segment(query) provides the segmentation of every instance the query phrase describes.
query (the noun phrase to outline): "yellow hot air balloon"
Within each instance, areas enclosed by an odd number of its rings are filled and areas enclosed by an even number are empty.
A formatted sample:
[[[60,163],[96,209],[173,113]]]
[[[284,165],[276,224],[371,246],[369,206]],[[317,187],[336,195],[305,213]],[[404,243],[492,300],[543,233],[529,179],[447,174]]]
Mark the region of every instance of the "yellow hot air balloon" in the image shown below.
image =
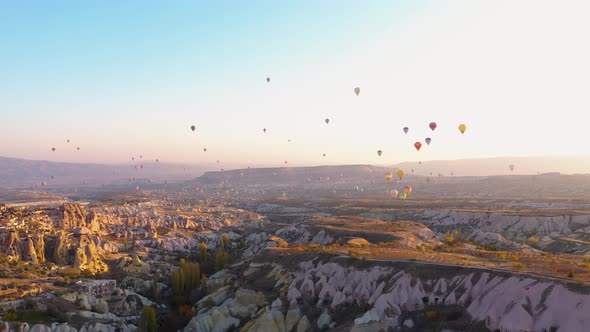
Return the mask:
[[[401,192],[403,193],[400,193],[398,197],[402,200],[405,200],[407,198],[407,194],[405,192]]]
[[[392,180],[393,176],[394,175],[390,172],[388,172],[385,174],[385,178],[387,182],[390,182]]]
[[[464,133],[465,132],[467,127],[466,126],[465,124],[460,124],[458,127],[459,130],[463,135]]]
[[[401,169],[400,168],[397,172],[397,176],[398,176],[400,180],[403,179],[404,175],[405,177],[405,172]]]

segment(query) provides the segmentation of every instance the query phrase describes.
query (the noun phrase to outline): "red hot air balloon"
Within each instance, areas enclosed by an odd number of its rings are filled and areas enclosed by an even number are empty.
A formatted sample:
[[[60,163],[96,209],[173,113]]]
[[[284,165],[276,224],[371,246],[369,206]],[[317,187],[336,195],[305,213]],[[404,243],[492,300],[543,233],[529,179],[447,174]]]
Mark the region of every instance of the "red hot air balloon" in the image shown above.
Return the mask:
[[[416,142],[414,145],[414,147],[415,147],[417,151],[419,151],[422,145],[420,142]]]
[[[437,125],[435,122],[431,122],[429,125],[430,129],[434,131],[436,129]]]
[[[412,190],[411,186],[407,185],[406,185],[403,190],[404,190],[404,191],[408,196],[412,191]]]

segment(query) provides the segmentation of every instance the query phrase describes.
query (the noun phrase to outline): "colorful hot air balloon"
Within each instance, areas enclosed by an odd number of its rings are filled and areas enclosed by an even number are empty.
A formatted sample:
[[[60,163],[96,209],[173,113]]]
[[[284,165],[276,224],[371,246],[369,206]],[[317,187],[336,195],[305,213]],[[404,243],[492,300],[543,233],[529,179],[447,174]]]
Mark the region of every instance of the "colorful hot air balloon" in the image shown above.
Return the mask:
[[[412,190],[411,186],[407,185],[406,185],[403,190],[404,190],[404,194],[405,192],[408,196],[412,191]]]
[[[190,127],[193,132],[196,130],[196,126],[195,125],[191,125],[191,127]]]
[[[403,130],[405,134],[407,134],[409,130],[409,128],[408,127],[404,127]]]
[[[358,87],[357,86],[354,90],[355,94],[358,96],[360,93],[360,88]]]
[[[425,139],[425,142],[428,144],[426,145],[430,145],[432,139],[429,137]]]
[[[465,132],[467,127],[466,126],[465,124],[460,124],[458,127],[459,130],[463,135],[464,133]]]
[[[392,190],[390,193],[390,194],[393,199],[397,198],[397,197],[399,193],[397,190]]]
[[[404,192],[403,192],[399,194],[399,198],[402,200],[405,200],[407,198],[407,194]]]
[[[378,150],[377,152],[378,156],[381,156],[382,154],[382,150]]]
[[[330,122],[329,118],[326,118],[325,121],[326,124],[329,124],[329,120]]]
[[[392,180],[393,176],[394,175],[390,172],[386,172],[388,173],[385,173],[385,178],[387,182],[390,182]]]
[[[436,129],[437,125],[435,122],[431,122],[429,125],[430,129],[434,131]]]
[[[405,172],[401,169],[400,168],[397,172],[397,175],[400,180],[402,180],[405,175]]]
[[[416,142],[415,144],[414,142],[414,147],[415,147],[417,151],[419,151],[422,145],[421,142]]]

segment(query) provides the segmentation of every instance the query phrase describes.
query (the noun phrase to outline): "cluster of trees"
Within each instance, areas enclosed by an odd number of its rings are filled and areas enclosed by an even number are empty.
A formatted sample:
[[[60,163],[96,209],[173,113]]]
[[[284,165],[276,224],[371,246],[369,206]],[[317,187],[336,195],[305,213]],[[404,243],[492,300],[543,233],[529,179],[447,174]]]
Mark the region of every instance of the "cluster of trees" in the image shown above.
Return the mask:
[[[172,286],[175,296],[183,296],[191,293],[192,290],[201,288],[201,279],[200,264],[197,262],[187,262],[182,258],[180,262],[180,267],[172,273]]]

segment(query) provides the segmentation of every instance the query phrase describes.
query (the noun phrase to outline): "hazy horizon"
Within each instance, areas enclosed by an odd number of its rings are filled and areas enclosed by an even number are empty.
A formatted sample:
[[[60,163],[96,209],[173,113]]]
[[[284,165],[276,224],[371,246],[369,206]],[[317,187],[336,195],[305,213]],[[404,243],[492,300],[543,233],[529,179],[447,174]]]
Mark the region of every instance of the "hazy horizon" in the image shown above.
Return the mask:
[[[3,120],[0,126],[0,155],[24,159],[107,164],[129,164],[132,157],[171,163],[237,165],[264,167],[355,164],[394,165],[402,162],[489,158],[587,154],[583,137],[587,124],[579,117],[590,108],[586,92],[590,86],[590,47],[581,41],[590,29],[589,2],[503,1],[465,3],[425,1],[411,2],[367,1],[275,3],[268,1],[225,4],[184,3],[172,5],[132,1],[122,2],[36,4],[0,3],[0,29],[19,32],[0,37],[6,51],[0,54],[0,108]],[[460,122],[468,126],[464,135],[457,130]],[[439,124],[434,132],[428,128],[431,120]],[[422,141],[422,149],[418,153],[412,143]],[[432,137],[430,147],[424,143],[425,137]],[[357,86],[362,90],[358,96],[352,91]]]

